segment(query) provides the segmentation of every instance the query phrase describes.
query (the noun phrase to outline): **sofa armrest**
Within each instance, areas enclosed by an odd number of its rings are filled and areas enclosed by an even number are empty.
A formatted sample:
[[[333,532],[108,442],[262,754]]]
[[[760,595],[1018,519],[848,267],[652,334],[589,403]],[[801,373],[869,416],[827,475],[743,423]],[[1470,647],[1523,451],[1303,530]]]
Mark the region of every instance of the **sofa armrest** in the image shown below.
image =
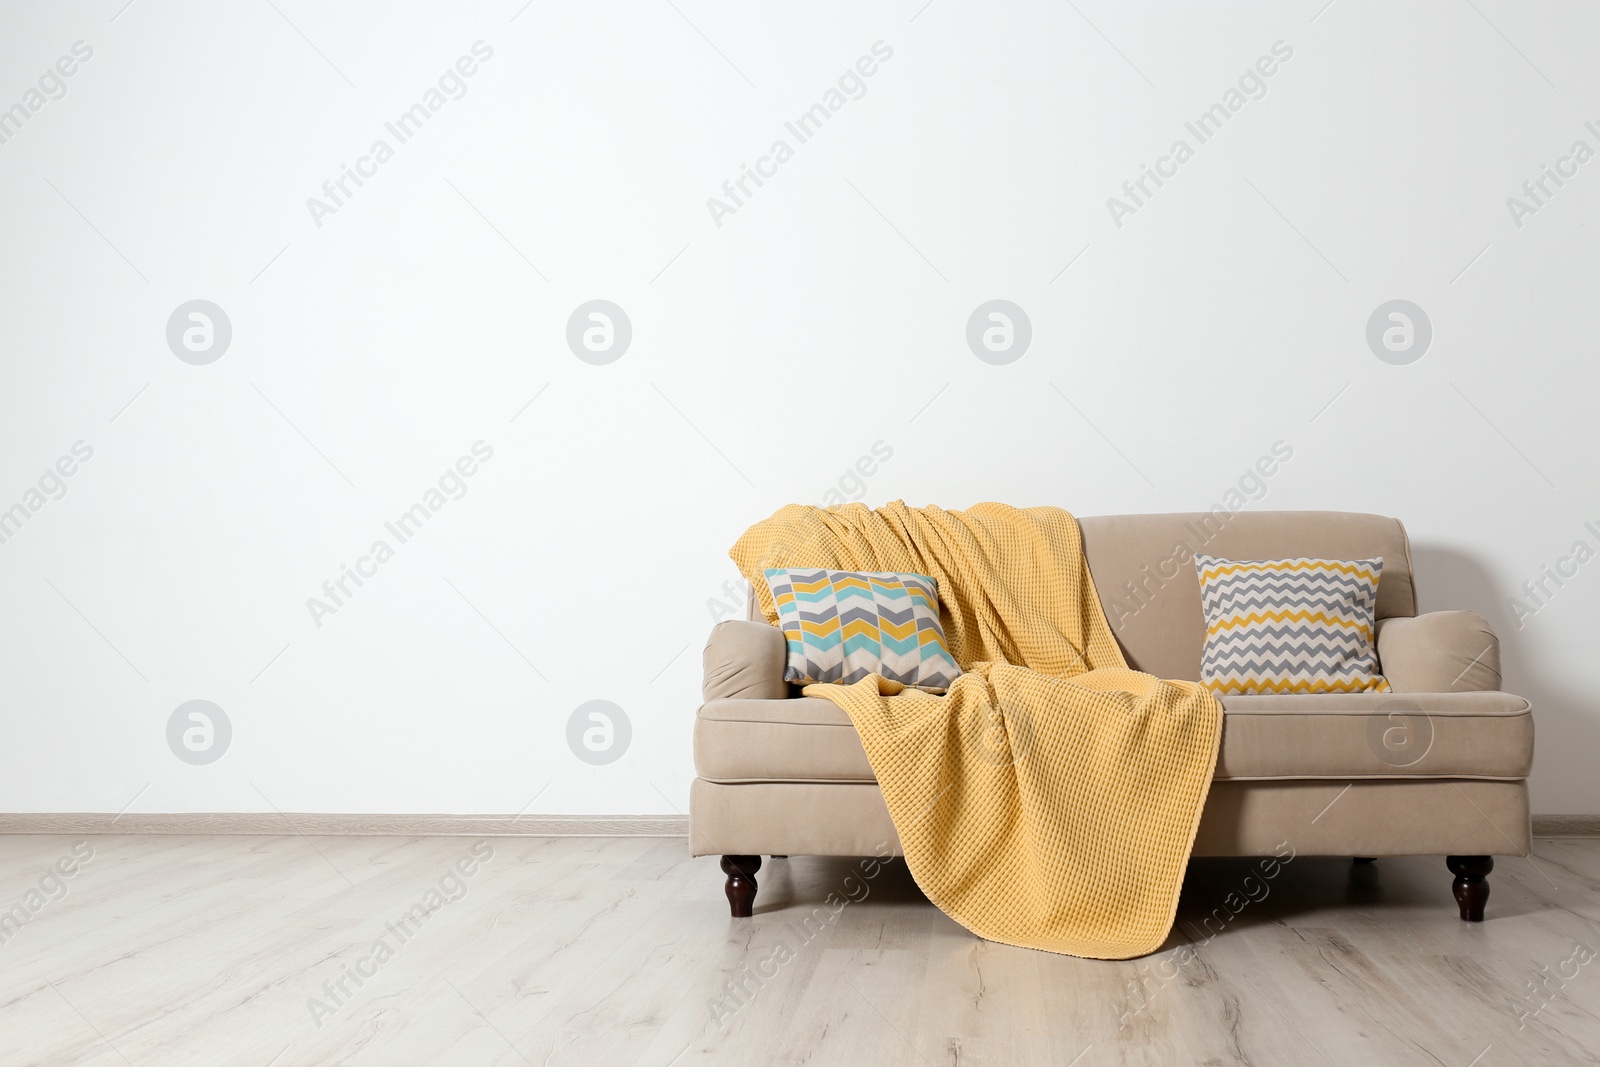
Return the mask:
[[[1396,692],[1430,692],[1495,691],[1501,689],[1500,642],[1483,616],[1470,610],[1431,612],[1413,617],[1394,617],[1378,622],[1377,647],[1381,671]]]
[[[784,678],[788,646],[779,628],[762,621],[728,620],[715,625],[702,654],[704,667],[703,696],[705,701],[735,698],[766,699],[786,699],[790,690]]]

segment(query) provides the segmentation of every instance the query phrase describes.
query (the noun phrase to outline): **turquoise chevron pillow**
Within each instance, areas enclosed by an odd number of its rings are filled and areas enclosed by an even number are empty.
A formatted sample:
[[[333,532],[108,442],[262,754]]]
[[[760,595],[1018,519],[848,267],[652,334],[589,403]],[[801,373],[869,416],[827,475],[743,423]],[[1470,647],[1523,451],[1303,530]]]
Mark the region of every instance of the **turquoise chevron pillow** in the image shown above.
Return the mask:
[[[951,654],[939,619],[936,583],[931,577],[913,574],[848,572],[773,568],[763,571],[778,610],[778,624],[788,644],[785,680],[800,685],[818,682],[850,684],[876,674],[909,687],[933,693],[943,693],[961,672]]]

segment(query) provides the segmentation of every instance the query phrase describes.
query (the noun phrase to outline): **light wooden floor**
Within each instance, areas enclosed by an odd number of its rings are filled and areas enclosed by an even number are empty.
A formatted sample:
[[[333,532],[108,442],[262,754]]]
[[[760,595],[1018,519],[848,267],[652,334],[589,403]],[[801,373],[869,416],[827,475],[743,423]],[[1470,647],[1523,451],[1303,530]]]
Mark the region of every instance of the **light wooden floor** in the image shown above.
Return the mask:
[[[492,857],[403,944],[385,929],[425,896],[475,844],[467,838],[93,837],[90,861],[0,945],[0,1063],[93,1065],[475,1065],[900,1064],[1168,1064],[1495,1065],[1600,1062],[1600,959],[1578,962],[1600,948],[1600,839],[1541,839],[1531,861],[1499,859],[1486,924],[1459,923],[1441,858],[1393,859],[1358,868],[1346,860],[1299,857],[1269,882],[1248,882],[1252,860],[1193,862],[1171,948],[1142,962],[1091,962],[998,946],[973,938],[923,900],[899,861],[868,879],[842,859],[766,860],[754,920],[728,919],[715,858],[689,859],[681,839],[492,838]],[[0,837],[0,910],[21,900],[74,841],[49,837]],[[380,936],[394,950],[318,1027],[308,1003],[368,953]],[[1214,936],[1200,924],[1218,906],[1231,918]],[[1267,890],[1232,917],[1228,900]],[[828,894],[865,898],[829,912]],[[1186,966],[1177,965],[1179,946],[1198,945]]]

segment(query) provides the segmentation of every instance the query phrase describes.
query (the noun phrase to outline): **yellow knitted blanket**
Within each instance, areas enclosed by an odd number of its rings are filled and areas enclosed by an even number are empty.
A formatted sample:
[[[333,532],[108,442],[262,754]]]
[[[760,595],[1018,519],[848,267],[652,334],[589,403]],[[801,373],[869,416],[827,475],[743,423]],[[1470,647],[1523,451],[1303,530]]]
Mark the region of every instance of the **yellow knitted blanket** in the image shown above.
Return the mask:
[[[1213,772],[1222,729],[1222,709],[1198,682],[1164,681],[1128,668],[1108,626],[1082,552],[1079,527],[1069,512],[1047,507],[1020,509],[987,502],[962,512],[894,503],[874,511],[859,503],[824,509],[791,504],[746,532],[729,554],[752,585],[768,621],[778,620],[763,568],[793,567],[922,573],[937,580],[942,624],[962,674],[945,697],[921,693],[882,678],[867,678],[853,685],[807,685],[805,695],[825,697],[846,710],[857,728],[897,829],[909,869],[928,898],[963,926],[988,940],[1091,958],[1126,959],[1157,950],[1170,931],[1189,854]]]

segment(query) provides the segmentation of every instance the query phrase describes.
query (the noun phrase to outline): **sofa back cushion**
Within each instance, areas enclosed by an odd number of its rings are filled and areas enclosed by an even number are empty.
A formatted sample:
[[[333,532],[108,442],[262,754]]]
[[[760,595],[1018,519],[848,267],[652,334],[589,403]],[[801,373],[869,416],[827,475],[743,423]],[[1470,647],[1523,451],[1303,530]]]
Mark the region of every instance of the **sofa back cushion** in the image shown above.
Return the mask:
[[[1193,555],[1199,553],[1233,559],[1278,559],[1298,557],[1348,559],[1384,558],[1376,608],[1376,619],[1416,615],[1409,546],[1402,524],[1396,519],[1367,514],[1336,512],[1237,512],[1230,515],[1219,510],[1209,513],[1191,513],[1079,517],[1088,564],[1106,616],[1130,666],[1163,678],[1199,681],[1206,626]]]

